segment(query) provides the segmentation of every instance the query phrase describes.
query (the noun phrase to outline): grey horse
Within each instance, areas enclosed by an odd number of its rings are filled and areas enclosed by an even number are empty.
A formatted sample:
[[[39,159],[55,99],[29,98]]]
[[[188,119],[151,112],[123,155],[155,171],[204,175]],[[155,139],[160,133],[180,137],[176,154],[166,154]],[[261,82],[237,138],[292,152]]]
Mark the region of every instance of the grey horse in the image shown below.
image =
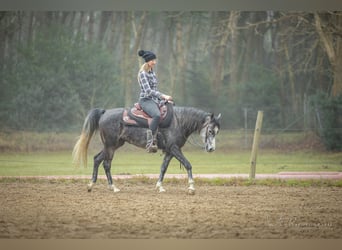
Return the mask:
[[[87,166],[87,152],[90,141],[95,131],[99,130],[104,149],[94,156],[93,172],[91,181],[88,185],[88,191],[90,191],[97,180],[99,166],[102,162],[110,189],[116,192],[120,191],[113,182],[111,174],[111,163],[116,150],[127,142],[141,148],[145,148],[146,142],[146,133],[147,129],[143,127],[127,125],[123,120],[123,116],[124,108],[119,108],[106,110],[97,108],[91,110],[85,119],[81,135],[75,145],[73,151],[73,160],[76,165]],[[183,154],[181,150],[188,138],[192,133],[197,132],[201,135],[206,152],[213,152],[215,149],[215,137],[218,133],[220,128],[220,114],[216,117],[212,114],[193,107],[171,107],[173,113],[172,118],[169,126],[165,128],[159,128],[157,138],[158,148],[163,151],[164,157],[156,187],[161,192],[165,192],[162,183],[170,161],[174,157],[184,166],[187,172],[189,185],[188,190],[189,194],[195,194],[194,182],[192,172],[192,166]]]

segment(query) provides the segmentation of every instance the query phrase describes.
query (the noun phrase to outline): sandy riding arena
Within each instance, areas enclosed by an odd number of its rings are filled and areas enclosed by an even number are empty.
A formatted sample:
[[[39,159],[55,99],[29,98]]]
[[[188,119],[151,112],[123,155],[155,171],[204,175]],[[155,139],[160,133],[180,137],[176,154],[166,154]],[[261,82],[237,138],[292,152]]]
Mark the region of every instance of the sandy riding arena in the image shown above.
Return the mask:
[[[116,193],[108,190],[104,180],[100,180],[91,193],[86,192],[86,180],[24,180],[10,179],[0,181],[0,238],[141,238],[191,238],[195,239],[268,238],[340,238],[342,234],[342,188],[325,186],[317,187],[303,187],[252,185],[217,185],[200,182],[196,182],[196,195],[192,196],[186,194],[187,185],[186,180],[165,182],[166,193],[158,194],[154,188],[155,182],[151,180],[118,180],[117,183],[122,192]]]

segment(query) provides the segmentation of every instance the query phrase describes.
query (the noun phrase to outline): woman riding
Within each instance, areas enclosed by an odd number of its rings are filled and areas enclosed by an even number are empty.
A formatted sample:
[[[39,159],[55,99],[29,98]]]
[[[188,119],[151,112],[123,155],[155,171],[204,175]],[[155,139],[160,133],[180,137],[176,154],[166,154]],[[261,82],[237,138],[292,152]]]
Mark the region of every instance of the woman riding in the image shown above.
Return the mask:
[[[172,97],[168,95],[162,93],[158,91],[157,87],[158,83],[155,72],[154,73],[153,68],[156,64],[156,56],[153,52],[149,51],[139,50],[138,55],[144,59],[145,63],[141,67],[138,74],[138,80],[141,90],[139,98],[139,103],[143,110],[150,116],[151,116],[152,120],[147,131],[147,143],[146,148],[148,153],[153,153],[157,152],[156,137],[158,127],[161,116],[159,106],[162,100],[168,101],[172,101]]]

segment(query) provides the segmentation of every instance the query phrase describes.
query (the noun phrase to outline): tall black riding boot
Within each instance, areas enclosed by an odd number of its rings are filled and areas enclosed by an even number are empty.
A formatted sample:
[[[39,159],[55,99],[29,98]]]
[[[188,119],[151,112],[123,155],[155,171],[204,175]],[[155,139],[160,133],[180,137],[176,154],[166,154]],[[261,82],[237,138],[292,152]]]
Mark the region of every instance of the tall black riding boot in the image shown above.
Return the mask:
[[[149,153],[156,153],[158,148],[156,142],[156,135],[152,135],[152,131],[151,130],[147,130],[147,140],[146,151]]]

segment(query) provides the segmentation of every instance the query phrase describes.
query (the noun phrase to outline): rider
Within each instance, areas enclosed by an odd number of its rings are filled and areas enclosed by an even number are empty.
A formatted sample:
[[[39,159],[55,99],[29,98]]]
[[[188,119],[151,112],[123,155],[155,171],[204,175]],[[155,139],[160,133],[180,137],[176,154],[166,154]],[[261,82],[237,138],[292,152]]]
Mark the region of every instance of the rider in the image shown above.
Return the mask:
[[[162,100],[171,101],[172,97],[168,95],[162,93],[157,90],[157,86],[158,84],[155,72],[154,73],[153,68],[156,64],[156,56],[153,52],[149,51],[139,50],[138,55],[144,59],[145,63],[141,67],[138,74],[138,80],[141,90],[139,99],[139,103],[143,110],[152,118],[152,122],[149,124],[149,128],[147,131],[147,143],[146,148],[148,153],[153,153],[157,152],[156,138],[157,130],[159,123],[161,114],[160,113],[159,106]]]

